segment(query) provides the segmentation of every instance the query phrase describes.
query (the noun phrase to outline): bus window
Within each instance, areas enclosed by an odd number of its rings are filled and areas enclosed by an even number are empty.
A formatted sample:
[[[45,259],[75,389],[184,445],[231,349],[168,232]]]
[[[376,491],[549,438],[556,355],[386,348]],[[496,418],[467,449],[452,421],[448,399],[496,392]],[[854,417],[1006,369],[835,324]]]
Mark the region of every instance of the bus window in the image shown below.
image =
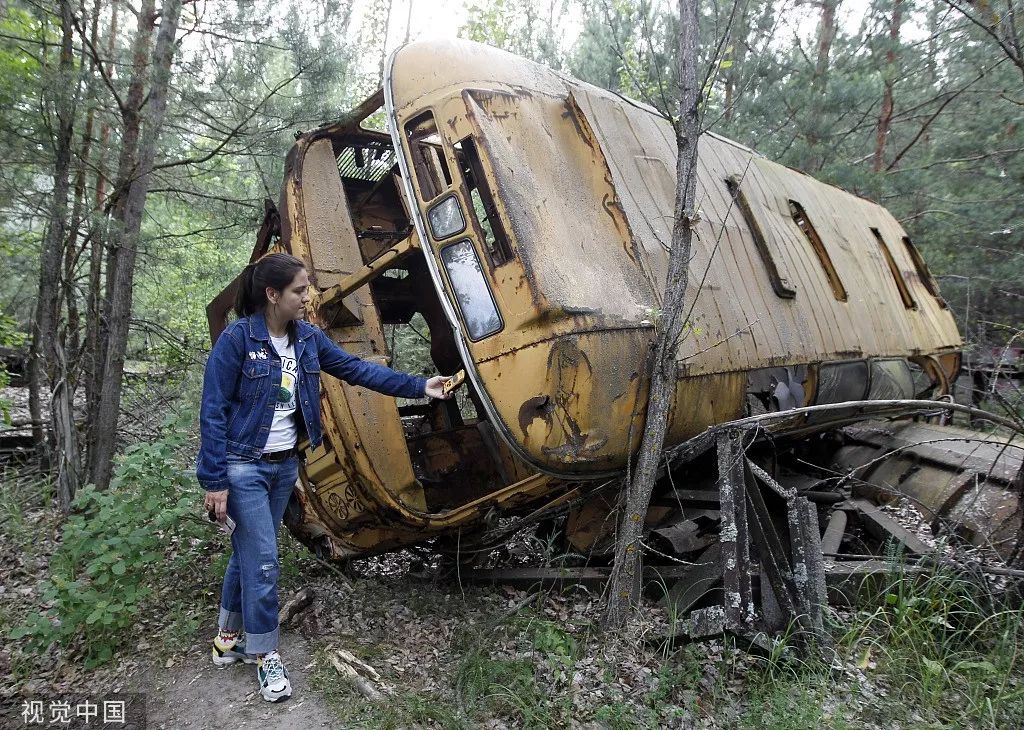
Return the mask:
[[[477,148],[472,138],[468,137],[456,144],[457,153],[474,215],[484,239],[484,248],[494,268],[512,259],[512,251],[505,230],[496,210],[491,192],[487,185]]]
[[[428,111],[411,120],[406,126],[406,132],[413,164],[421,196],[424,202],[432,200],[451,185],[451,176],[432,113]]]
[[[793,199],[789,201],[791,215],[793,220],[811,245],[819,260],[831,286],[835,299],[839,301],[847,301],[848,295],[835,268],[823,241],[808,217],[802,205]]]
[[[909,237],[904,236],[902,240],[906,249],[912,260],[919,277],[929,294],[931,294],[943,308],[947,308],[947,304],[941,296],[936,282],[919,251]]]
[[[916,309],[916,304],[891,253],[880,232],[877,228],[870,228],[877,242],[890,270],[904,305],[908,309]]]
[[[501,330],[502,322],[484,277],[480,262],[470,240],[466,239],[447,246],[441,250],[441,258],[468,330],[469,338],[475,341]]]

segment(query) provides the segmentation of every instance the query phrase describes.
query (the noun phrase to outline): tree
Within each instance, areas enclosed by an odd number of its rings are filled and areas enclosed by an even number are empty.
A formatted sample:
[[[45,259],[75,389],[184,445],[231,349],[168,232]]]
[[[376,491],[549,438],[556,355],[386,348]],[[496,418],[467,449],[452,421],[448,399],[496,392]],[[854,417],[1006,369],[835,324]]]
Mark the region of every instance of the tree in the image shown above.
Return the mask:
[[[40,395],[43,390],[41,361],[45,357],[45,376],[50,385],[50,422],[54,439],[52,458],[56,467],[58,504],[66,511],[75,493],[80,476],[80,462],[72,406],[73,390],[68,382],[67,361],[58,333],[63,258],[68,226],[67,214],[71,163],[73,124],[76,102],[73,43],[73,10],[70,0],[59,0],[61,36],[58,69],[51,91],[53,98],[51,119],[56,128],[53,132],[53,185],[47,229],[42,244],[37,306],[30,356],[31,366],[30,375],[35,393]],[[36,405],[33,419],[41,412]]]
[[[625,624],[637,607],[641,589],[642,546],[641,539],[666,435],[669,411],[675,391],[677,368],[676,354],[685,321],[684,298],[687,287],[691,243],[696,213],[695,205],[698,139],[700,129],[699,93],[697,74],[699,16],[696,0],[679,0],[679,120],[676,126],[677,158],[677,182],[673,232],[663,308],[651,357],[649,395],[645,426],[636,469],[627,479],[616,542],[615,558],[605,622],[613,627]]]
[[[162,10],[152,64],[152,81],[147,93],[145,109],[140,121],[135,97],[131,95],[124,110],[131,120],[126,126],[134,132],[141,130],[137,151],[126,144],[120,167],[120,196],[118,202],[117,228],[112,245],[114,257],[108,272],[110,283],[106,345],[100,370],[104,375],[96,411],[90,456],[90,480],[100,489],[106,488],[111,477],[117,425],[120,410],[124,363],[131,312],[136,259],[144,211],[160,133],[166,110],[176,36],[182,4],[182,0],[166,0]],[[145,68],[144,55],[152,22],[146,13],[152,13],[153,0],[145,0],[139,21],[139,33],[136,46],[136,75],[130,87],[136,94],[142,88],[141,77]]]

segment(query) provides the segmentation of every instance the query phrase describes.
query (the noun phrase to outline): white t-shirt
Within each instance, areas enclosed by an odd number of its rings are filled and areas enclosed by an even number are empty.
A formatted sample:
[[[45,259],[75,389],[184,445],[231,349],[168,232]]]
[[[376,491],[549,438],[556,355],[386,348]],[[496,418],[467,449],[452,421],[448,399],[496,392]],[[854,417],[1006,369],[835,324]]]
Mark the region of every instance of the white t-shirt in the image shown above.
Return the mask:
[[[282,337],[271,336],[272,343],[281,360],[282,371],[280,388],[274,397],[275,407],[274,415],[267,442],[262,452],[267,453],[287,450],[293,448],[297,442],[297,427],[295,422],[297,365],[293,346],[289,344],[289,339],[286,335]]]

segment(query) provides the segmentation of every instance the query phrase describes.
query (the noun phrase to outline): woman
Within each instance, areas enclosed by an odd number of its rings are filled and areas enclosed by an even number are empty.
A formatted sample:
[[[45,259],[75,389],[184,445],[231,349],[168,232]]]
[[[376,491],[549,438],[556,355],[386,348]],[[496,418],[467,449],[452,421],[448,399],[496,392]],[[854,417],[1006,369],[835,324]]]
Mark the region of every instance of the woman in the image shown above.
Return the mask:
[[[294,256],[275,252],[245,267],[234,306],[239,319],[228,326],[215,343],[205,368],[200,419],[201,444],[196,474],[205,491],[204,506],[222,524],[229,517],[236,523],[231,538],[233,550],[223,581],[218,636],[213,640],[213,663],[221,667],[240,661],[256,664],[261,695],[270,702],[292,695],[287,671],[278,652],[278,554],[276,534],[298,475],[297,440],[302,428],[315,448],[322,441],[319,394],[320,371],[382,393],[409,398],[451,398],[442,391],[446,379],[436,375],[428,380],[364,361],[343,351],[319,329],[302,320],[309,297],[309,278],[303,262]]]

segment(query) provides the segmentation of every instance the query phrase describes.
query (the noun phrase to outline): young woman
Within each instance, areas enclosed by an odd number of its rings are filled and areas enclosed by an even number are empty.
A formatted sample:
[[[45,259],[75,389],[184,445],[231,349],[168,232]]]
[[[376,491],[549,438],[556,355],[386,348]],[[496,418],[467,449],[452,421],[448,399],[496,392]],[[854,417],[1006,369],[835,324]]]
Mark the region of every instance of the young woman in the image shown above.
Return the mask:
[[[237,662],[256,663],[261,695],[270,702],[292,695],[287,671],[278,652],[278,551],[276,534],[298,475],[297,439],[302,428],[314,447],[322,441],[319,394],[320,371],[385,394],[410,398],[451,398],[442,391],[446,379],[439,376],[428,379],[401,373],[347,354],[319,329],[302,320],[309,300],[309,280],[303,261],[293,256],[276,252],[245,268],[234,308],[239,317],[218,337],[205,368],[200,419],[201,444],[196,474],[205,491],[204,506],[221,523],[229,516],[236,525],[231,537],[233,550],[223,581],[218,633],[212,648],[213,663],[222,667]]]

